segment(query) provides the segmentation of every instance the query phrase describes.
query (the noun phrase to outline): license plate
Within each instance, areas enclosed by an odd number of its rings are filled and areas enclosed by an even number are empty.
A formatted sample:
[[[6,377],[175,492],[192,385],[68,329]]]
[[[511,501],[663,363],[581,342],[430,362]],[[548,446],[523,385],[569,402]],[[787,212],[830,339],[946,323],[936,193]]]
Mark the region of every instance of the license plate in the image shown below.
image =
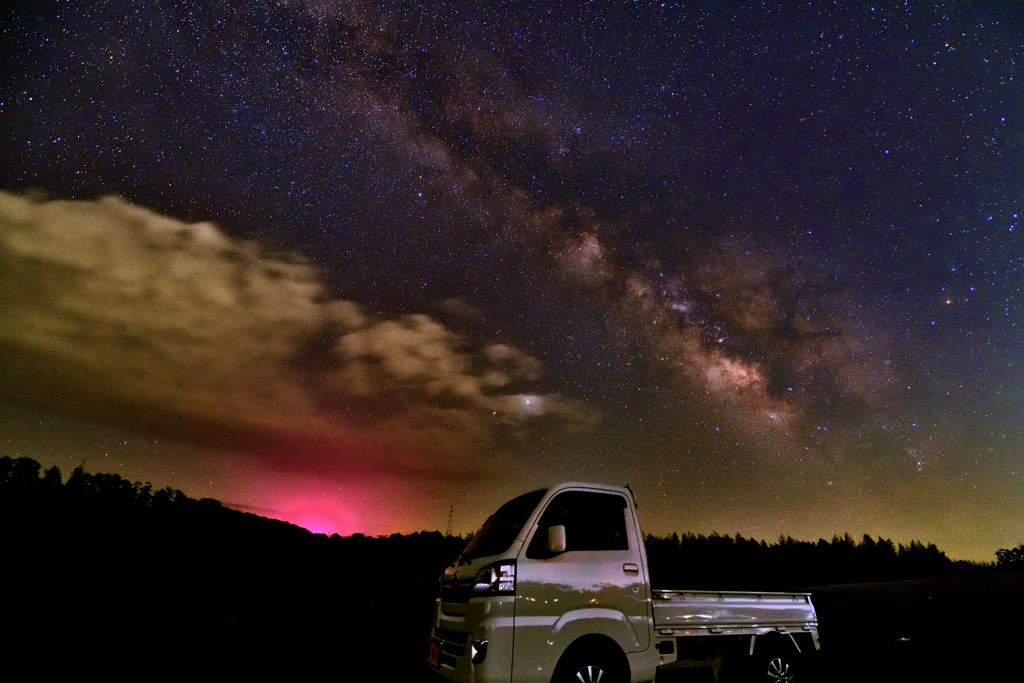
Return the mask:
[[[441,646],[440,641],[433,639],[429,641],[428,662],[432,665],[436,667],[440,666]]]

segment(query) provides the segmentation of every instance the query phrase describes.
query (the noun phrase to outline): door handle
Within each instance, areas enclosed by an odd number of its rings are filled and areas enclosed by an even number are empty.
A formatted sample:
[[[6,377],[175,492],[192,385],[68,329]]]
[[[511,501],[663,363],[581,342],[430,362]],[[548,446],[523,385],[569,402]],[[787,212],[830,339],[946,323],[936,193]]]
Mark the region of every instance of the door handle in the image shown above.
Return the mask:
[[[624,563],[623,568],[624,572],[631,573],[638,573],[639,571],[638,565],[631,563]]]

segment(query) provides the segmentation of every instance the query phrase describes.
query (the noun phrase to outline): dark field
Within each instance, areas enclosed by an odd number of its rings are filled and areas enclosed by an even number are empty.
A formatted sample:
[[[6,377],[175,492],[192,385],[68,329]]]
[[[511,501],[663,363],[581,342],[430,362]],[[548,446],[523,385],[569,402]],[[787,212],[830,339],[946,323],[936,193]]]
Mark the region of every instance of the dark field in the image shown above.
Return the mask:
[[[327,592],[296,585],[283,603],[277,603],[255,585],[240,585],[239,604],[270,617],[257,632],[231,628],[231,618],[215,626],[211,619],[225,598],[197,585],[180,584],[190,595],[183,604],[163,603],[167,621],[133,618],[127,611],[113,614],[100,596],[27,619],[22,613],[16,647],[4,653],[5,661],[47,662],[48,652],[70,653],[76,669],[126,674],[143,671],[155,677],[203,674],[231,680],[256,679],[320,680],[325,676],[342,680],[441,681],[424,664],[425,642],[435,586],[421,584],[373,584],[368,575],[368,583],[342,586]],[[1015,664],[1019,631],[1013,615],[1023,603],[1024,572],[984,576],[829,587],[814,590],[821,624],[822,649],[816,660],[814,681],[1004,681],[999,672]],[[659,680],[703,682],[714,680],[708,669],[659,676]],[[132,605],[147,605],[141,595]]]
[[[852,584],[812,589],[821,627],[822,681],[953,681],[970,680],[983,681],[1014,680],[1004,672],[1017,670],[1021,628],[1019,613],[1024,604],[1024,571],[1006,572],[880,583]]]

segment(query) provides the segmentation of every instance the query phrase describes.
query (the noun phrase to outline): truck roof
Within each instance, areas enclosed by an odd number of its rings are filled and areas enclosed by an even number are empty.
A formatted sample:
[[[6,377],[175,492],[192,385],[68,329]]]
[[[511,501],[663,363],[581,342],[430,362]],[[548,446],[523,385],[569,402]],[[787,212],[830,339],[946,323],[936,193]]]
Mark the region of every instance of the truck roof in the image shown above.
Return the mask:
[[[581,488],[598,489],[619,492],[625,494],[630,494],[631,490],[625,486],[617,486],[599,483],[574,481],[560,482],[544,487],[551,491],[573,488]]]

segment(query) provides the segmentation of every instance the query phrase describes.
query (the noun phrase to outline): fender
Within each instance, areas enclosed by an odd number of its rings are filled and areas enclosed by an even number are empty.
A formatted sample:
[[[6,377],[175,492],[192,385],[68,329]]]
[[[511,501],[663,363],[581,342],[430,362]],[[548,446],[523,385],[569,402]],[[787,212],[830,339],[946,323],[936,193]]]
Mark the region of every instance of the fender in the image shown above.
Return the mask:
[[[611,609],[594,607],[569,611],[561,616],[553,626],[549,641],[560,655],[574,642],[583,636],[598,633],[605,635],[615,641],[624,653],[628,653],[641,651],[642,646],[630,622],[622,612]]]

